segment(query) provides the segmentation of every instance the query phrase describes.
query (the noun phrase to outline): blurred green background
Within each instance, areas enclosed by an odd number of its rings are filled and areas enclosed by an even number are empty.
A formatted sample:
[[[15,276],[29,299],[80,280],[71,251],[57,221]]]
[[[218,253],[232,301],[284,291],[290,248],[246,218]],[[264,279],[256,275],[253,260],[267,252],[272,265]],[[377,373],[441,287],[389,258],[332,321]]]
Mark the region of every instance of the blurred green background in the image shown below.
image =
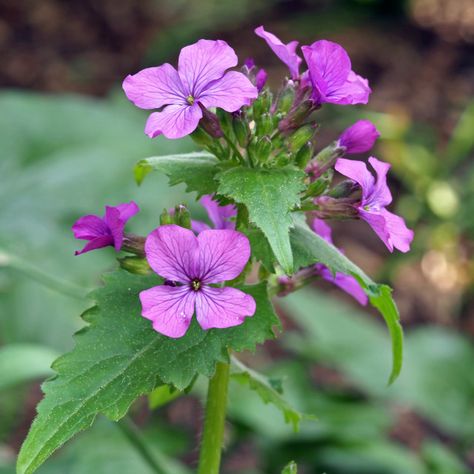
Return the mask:
[[[392,163],[391,186],[396,197],[394,207],[417,233],[411,253],[390,255],[364,222],[335,224],[335,242],[376,280],[391,283],[407,333],[403,376],[387,389],[390,351],[386,330],[371,310],[359,307],[336,289],[323,283],[276,302],[285,329],[277,341],[267,344],[256,354],[242,357],[248,364],[275,377],[283,376],[285,393],[301,411],[317,414],[318,422],[305,421],[296,436],[275,410],[237,384],[232,386],[222,472],[226,474],[276,474],[293,458],[303,474],[462,474],[474,471],[474,243],[474,3],[470,0],[258,0],[68,1],[0,0],[0,148],[0,474],[13,473],[15,456],[31,422],[51,360],[72,346],[72,334],[81,326],[80,313],[91,303],[77,297],[78,289],[99,285],[101,273],[115,266],[111,248],[74,258],[73,253],[81,244],[73,240],[69,227],[81,214],[100,213],[104,206],[134,199],[143,210],[132,222],[133,231],[142,234],[157,224],[160,211],[182,201],[190,205],[196,218],[205,215],[181,187],[169,188],[164,177],[153,175],[139,188],[133,183],[133,163],[146,156],[193,150],[191,141],[150,140],[142,133],[146,115],[126,101],[119,86],[124,76],[146,66],[175,61],[180,48],[200,38],[225,39],[235,48],[242,63],[250,55],[269,72],[271,84],[277,86],[286,71],[252,29],[261,24],[287,42],[297,38],[303,45],[324,37],[340,43],[350,52],[355,71],[370,79],[373,92],[370,104],[363,108],[325,107],[321,113],[321,147],[337,137],[341,130],[358,118],[371,118],[383,134],[373,154]],[[193,393],[152,411],[144,398],[132,408],[132,417],[168,474],[189,473],[197,461],[196,445],[202,422],[201,383]],[[103,418],[89,431],[78,436],[40,469],[41,474],[123,473],[146,474],[152,472],[121,429]]]

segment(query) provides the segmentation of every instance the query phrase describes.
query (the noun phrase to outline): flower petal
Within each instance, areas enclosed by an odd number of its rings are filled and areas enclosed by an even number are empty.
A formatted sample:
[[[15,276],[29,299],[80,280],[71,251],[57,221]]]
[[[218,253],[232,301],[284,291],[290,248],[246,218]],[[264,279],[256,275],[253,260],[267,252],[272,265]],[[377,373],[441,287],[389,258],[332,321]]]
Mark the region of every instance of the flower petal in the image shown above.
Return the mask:
[[[357,182],[362,187],[362,205],[364,205],[367,197],[371,195],[375,186],[374,178],[368,169],[365,163],[361,161],[340,158],[336,161],[335,168],[336,170],[343,175]]]
[[[76,239],[80,239],[89,240],[99,237],[103,236],[110,235],[108,227],[104,220],[98,216],[94,215],[88,215],[80,217],[73,225],[72,228],[73,234]]]
[[[388,187],[386,177],[391,165],[388,163],[383,162],[374,157],[370,157],[368,161],[374,169],[377,176],[377,180],[375,186],[371,195],[369,199],[373,203],[380,208],[386,206],[392,202],[392,196],[389,188]]]
[[[123,236],[125,224],[125,221],[120,218],[120,211],[116,207],[106,206],[105,219],[108,226],[113,239],[115,250],[118,251],[121,249],[123,241]]]
[[[156,273],[169,280],[187,283],[193,279],[199,252],[198,241],[196,237],[192,231],[173,224],[160,226],[148,235],[145,244],[145,252],[147,260],[151,267]]]
[[[239,232],[232,230],[204,230],[197,237],[199,244],[199,265],[200,277],[203,282],[212,283],[218,283],[236,278],[243,270],[250,257],[250,245],[246,236]]]
[[[142,306],[142,316],[153,321],[153,328],[158,332],[172,338],[177,338],[181,337],[185,334],[191,323],[195,305],[196,293],[186,286],[174,287],[164,285],[151,288],[140,292],[139,296]]]
[[[295,52],[298,45],[298,41],[292,41],[286,45],[277,37],[273,34],[264,30],[264,26],[259,26],[254,30],[257,35],[265,40],[268,45],[279,59],[289,68],[293,80],[299,79],[299,66],[302,60]]]
[[[196,305],[196,313],[197,319],[201,327],[205,330],[213,328],[225,328],[239,325],[243,323],[245,318],[253,316],[256,309],[256,304],[253,297],[239,290],[230,287],[218,288],[204,286],[201,291],[197,292]]]
[[[119,210],[120,216],[120,218],[124,220],[125,222],[138,213],[140,210],[139,206],[133,201],[131,201],[127,203],[118,204],[120,205],[114,206]]]
[[[364,220],[371,226],[374,231],[384,243],[386,245],[390,252],[393,252],[393,244],[388,230],[386,224],[386,219],[382,216],[380,211],[376,212],[366,211],[360,208],[359,209],[359,213],[360,217]]]
[[[191,220],[191,228],[195,233],[199,233],[203,231],[204,230],[208,230],[211,228],[207,224],[201,221]]]
[[[196,98],[205,108],[214,107],[219,107],[229,112],[233,112],[238,110],[245,105],[250,105],[251,101],[258,96],[258,90],[244,74],[235,71],[231,71],[226,73],[223,77],[208,84]]]
[[[225,41],[219,40],[215,41],[202,39],[197,42],[182,49],[179,56],[178,67],[178,73],[188,94],[198,98],[209,83],[222,77],[226,70],[237,65],[238,59],[234,51]]]
[[[329,243],[333,244],[332,237],[332,232],[331,228],[325,221],[321,219],[316,218],[313,220],[312,227],[314,232],[325,240]]]
[[[114,246],[114,241],[112,235],[104,235],[106,236],[101,236],[91,239],[85,246],[81,251],[76,251],[74,255],[80,255],[87,252],[97,249],[102,248],[109,246]]]
[[[235,222],[229,221],[229,219],[236,216],[237,212],[235,206],[231,204],[223,206],[220,206],[218,202],[214,200],[211,195],[204,195],[199,202],[206,210],[210,219],[214,225],[215,229],[235,229]]]
[[[342,86],[338,86],[332,89],[328,89],[324,102],[342,105],[367,104],[369,100],[369,97],[372,91],[368,84],[368,80],[358,75],[351,70],[346,81]]]
[[[391,244],[400,251],[405,253],[409,251],[411,243],[414,237],[414,232],[407,227],[403,218],[384,209],[380,212],[385,221],[385,227],[388,233]]]
[[[191,106],[189,104],[183,105],[170,105],[166,107],[160,112],[155,112],[150,115],[146,123],[145,132],[150,138],[154,138],[159,135],[163,134],[166,138],[173,139],[181,138],[193,132],[197,127],[203,113],[197,103]]]
[[[184,89],[177,71],[172,65],[166,63],[158,67],[147,68],[133,75],[128,75],[123,82],[122,86],[128,99],[138,107],[145,109],[158,109],[165,105],[174,104],[185,104],[187,95],[185,94]]]
[[[366,305],[368,301],[368,298],[362,287],[354,277],[350,275],[346,275],[342,273],[338,273],[334,276],[328,268],[323,266],[325,268],[321,268],[319,272],[322,278],[337,286],[345,292],[351,296],[362,305]]]

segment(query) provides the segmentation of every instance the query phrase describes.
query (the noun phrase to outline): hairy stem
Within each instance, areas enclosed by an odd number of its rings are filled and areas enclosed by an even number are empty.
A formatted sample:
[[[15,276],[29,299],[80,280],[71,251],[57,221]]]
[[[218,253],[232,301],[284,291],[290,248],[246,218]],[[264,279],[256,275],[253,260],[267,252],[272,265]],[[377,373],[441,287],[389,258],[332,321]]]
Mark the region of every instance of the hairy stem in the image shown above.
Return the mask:
[[[226,363],[217,363],[215,375],[210,379],[206,405],[204,427],[201,444],[198,474],[219,474],[219,470],[224,431],[226,412],[230,366]]]

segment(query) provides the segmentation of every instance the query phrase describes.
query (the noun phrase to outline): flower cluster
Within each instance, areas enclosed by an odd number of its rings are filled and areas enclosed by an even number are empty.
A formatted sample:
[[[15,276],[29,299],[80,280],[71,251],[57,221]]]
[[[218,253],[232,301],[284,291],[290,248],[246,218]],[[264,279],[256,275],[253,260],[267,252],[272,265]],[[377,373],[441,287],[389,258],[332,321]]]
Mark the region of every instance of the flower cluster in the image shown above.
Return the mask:
[[[374,124],[367,120],[357,121],[326,147],[318,150],[315,138],[319,125],[316,112],[325,104],[347,105],[366,104],[371,93],[367,80],[353,71],[349,56],[342,46],[324,39],[301,47],[302,57],[298,54],[298,41],[285,44],[261,26],[254,31],[287,67],[290,72],[275,95],[266,84],[268,74],[249,57],[239,71],[232,70],[239,62],[234,50],[224,41],[201,40],[180,50],[177,69],[169,63],[145,69],[124,79],[123,88],[128,99],[142,109],[153,110],[146,123],[145,133],[152,138],[162,135],[173,140],[188,135],[202,148],[215,156],[225,169],[236,167],[271,170],[277,168],[297,170],[305,175],[301,204],[289,212],[305,212],[314,232],[332,246],[331,228],[325,221],[329,219],[361,219],[367,222],[390,250],[408,251],[414,234],[406,226],[404,220],[385,208],[393,201],[386,179],[390,165],[370,156],[369,161],[376,174],[375,179],[364,162],[346,157],[370,151],[380,134]],[[252,226],[244,209],[227,196],[205,195],[199,200],[207,211],[214,228],[202,222],[190,219],[187,209],[182,205],[162,216],[161,225],[145,238],[123,233],[126,221],[139,211],[134,202],[107,208],[104,218],[89,215],[81,218],[73,225],[74,237],[90,241],[80,253],[107,246],[126,250],[146,258],[147,265],[163,278],[163,284],[141,292],[142,315],[153,322],[153,329],[174,339],[185,335],[195,312],[197,321],[204,330],[238,325],[257,311],[253,296],[223,284],[240,276],[249,260],[255,261],[246,233]],[[354,276],[331,272],[322,262],[300,269],[293,275],[285,275],[275,262],[274,268],[279,294],[285,294],[316,278],[327,280],[347,292],[361,304],[367,304],[367,297]],[[334,171],[346,178],[333,183]]]

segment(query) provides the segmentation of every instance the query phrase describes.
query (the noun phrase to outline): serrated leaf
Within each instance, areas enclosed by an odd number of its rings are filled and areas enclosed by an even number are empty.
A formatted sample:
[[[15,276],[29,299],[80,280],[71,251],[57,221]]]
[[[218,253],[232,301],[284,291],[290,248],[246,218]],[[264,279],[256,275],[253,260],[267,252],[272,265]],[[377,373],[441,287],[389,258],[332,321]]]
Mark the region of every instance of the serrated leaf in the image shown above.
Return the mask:
[[[231,378],[244,385],[245,384],[259,395],[263,402],[273,404],[283,415],[286,423],[291,423],[295,432],[299,430],[300,421],[304,419],[315,419],[314,416],[302,413],[295,409],[284,397],[278,387],[281,389],[281,383],[276,383],[263,375],[246,366],[233,356],[231,370]]]
[[[334,273],[341,273],[354,276],[359,282],[368,296],[371,303],[381,313],[390,332],[392,343],[392,369],[389,379],[389,385],[397,378],[401,371],[403,356],[403,331],[399,321],[400,317],[397,307],[391,295],[392,290],[389,286],[375,283],[363,271],[336,248],[314,232],[301,220],[297,219],[295,226],[291,233],[291,241],[294,254],[295,270],[318,262],[324,264]]]
[[[219,162],[215,156],[206,152],[191,152],[193,153],[177,154],[151,157],[141,160],[136,164],[134,172],[137,183],[141,184],[145,177],[153,170],[161,171],[168,176],[170,185],[175,185],[181,183],[186,183],[186,192],[191,192],[196,191],[199,195],[215,193],[217,187],[217,183],[213,178],[219,170],[217,166]]]
[[[272,329],[279,321],[268,298],[266,286],[262,284],[242,287],[243,291],[252,295],[257,302],[257,310],[254,316],[246,319],[242,325],[226,329],[202,330],[194,320],[185,336],[179,339],[172,339],[156,333],[149,322],[140,316],[139,292],[162,282],[157,276],[137,276],[124,271],[117,271],[104,277],[105,286],[93,292],[92,297],[97,305],[84,313],[84,318],[90,325],[77,333],[75,350],[58,359],[52,366],[58,375],[43,385],[44,399],[38,406],[38,414],[20,451],[17,467],[19,473],[32,473],[58,448],[78,432],[91,426],[97,414],[101,413],[116,421],[125,415],[130,405],[138,396],[151,392],[158,381],[170,384],[181,390],[187,387],[199,373],[208,377],[213,374],[217,361],[226,360],[228,351],[255,350],[255,345],[275,336]]]
[[[294,225],[290,211],[300,203],[299,193],[303,190],[303,183],[304,173],[300,170],[290,168],[274,169],[234,168],[221,173],[217,178],[219,182],[218,193],[234,199],[237,203],[244,204],[248,210],[250,220],[264,232],[276,257],[286,273],[293,273],[293,257],[289,237],[289,229]]]

